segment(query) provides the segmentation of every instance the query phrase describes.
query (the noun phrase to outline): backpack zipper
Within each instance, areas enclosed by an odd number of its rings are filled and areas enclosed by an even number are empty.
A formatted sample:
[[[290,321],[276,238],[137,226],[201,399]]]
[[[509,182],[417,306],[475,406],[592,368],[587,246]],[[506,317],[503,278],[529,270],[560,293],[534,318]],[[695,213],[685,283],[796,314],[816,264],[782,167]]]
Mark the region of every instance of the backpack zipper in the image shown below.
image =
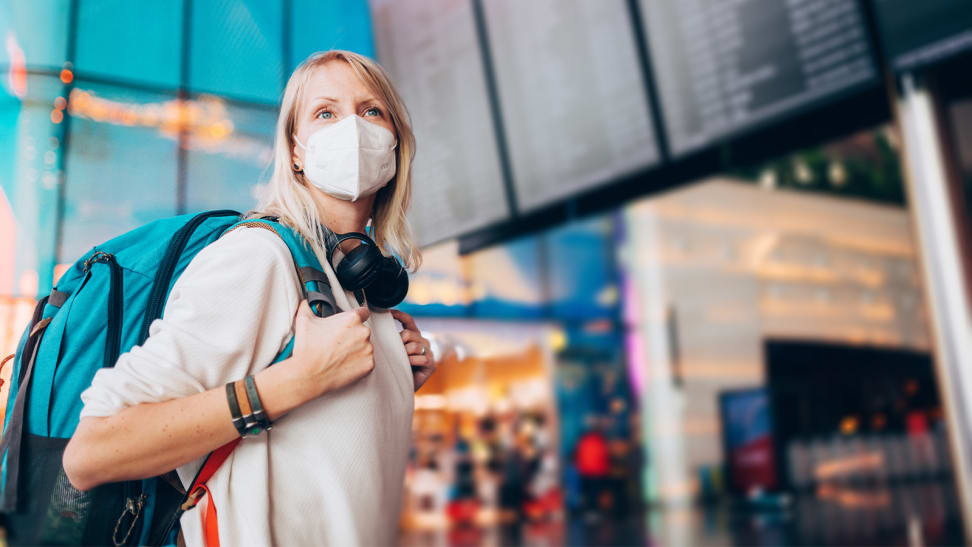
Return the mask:
[[[168,247],[157,271],[150,294],[143,321],[138,341],[139,345],[147,339],[151,322],[162,316],[162,311],[174,271],[179,259],[195,229],[204,221],[210,217],[240,215],[237,211],[227,210],[217,210],[198,214],[177,231]]]
[[[84,272],[88,273],[93,263],[105,262],[110,268],[110,287],[108,299],[108,307],[107,328],[103,367],[113,367],[120,354],[121,335],[123,316],[123,285],[121,268],[112,254],[101,251],[97,251],[83,263]]]

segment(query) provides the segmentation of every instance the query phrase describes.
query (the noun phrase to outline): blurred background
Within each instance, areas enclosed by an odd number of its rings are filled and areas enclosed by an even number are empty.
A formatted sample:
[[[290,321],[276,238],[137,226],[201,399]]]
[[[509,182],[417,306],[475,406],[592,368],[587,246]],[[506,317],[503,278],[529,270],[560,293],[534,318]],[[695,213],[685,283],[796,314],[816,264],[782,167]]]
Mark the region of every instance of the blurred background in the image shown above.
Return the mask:
[[[374,57],[391,73],[411,113],[418,145],[410,219],[426,256],[401,309],[413,314],[442,359],[439,371],[417,394],[400,540],[405,545],[584,544],[730,545],[963,544],[969,538],[972,359],[972,6],[961,0],[147,0],[3,0],[0,11],[0,356],[14,351],[36,301],[50,292],[61,272],[94,245],[156,218],[211,209],[251,209],[268,176],[277,106],[289,73],[312,52],[338,47]]]

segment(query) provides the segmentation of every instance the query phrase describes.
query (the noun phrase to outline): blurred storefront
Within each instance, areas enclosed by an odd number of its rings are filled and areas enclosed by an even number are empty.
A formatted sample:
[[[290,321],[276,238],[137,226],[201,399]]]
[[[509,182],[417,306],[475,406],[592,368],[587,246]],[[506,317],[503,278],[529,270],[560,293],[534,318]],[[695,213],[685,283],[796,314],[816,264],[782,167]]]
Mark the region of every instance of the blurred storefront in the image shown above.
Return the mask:
[[[722,462],[718,394],[727,390],[768,385],[775,358],[772,345],[801,339],[835,347],[886,347],[927,352],[929,347],[927,322],[906,212],[899,207],[790,191],[773,191],[721,178],[637,204],[626,212],[630,220],[626,254],[631,257],[634,274],[628,285],[640,363],[645,364],[643,401],[653,409],[651,429],[663,444],[677,443],[684,433],[685,441],[671,465],[658,472],[657,495],[698,492],[697,471]],[[930,374],[930,360],[925,356],[925,372]],[[831,356],[816,359],[834,362]]]

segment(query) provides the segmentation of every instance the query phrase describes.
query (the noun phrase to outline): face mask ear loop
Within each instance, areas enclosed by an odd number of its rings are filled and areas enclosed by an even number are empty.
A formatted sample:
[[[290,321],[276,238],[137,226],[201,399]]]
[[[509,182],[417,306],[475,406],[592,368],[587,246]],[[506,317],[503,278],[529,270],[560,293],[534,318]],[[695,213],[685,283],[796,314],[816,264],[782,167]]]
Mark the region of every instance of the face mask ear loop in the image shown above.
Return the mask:
[[[299,146],[306,151],[307,150],[306,146],[305,146],[300,142],[298,137],[294,133],[293,137],[298,146]]]

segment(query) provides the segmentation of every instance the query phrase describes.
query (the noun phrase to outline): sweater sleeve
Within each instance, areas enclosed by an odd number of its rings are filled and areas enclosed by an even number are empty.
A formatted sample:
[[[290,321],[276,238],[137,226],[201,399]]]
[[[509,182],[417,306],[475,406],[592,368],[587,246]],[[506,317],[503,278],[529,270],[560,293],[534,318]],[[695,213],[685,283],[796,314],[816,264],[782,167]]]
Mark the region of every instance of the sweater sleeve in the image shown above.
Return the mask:
[[[162,317],[151,324],[145,343],[121,355],[113,368],[99,369],[90,387],[80,395],[84,404],[80,417],[112,415],[125,408],[143,403],[158,402],[187,396],[214,388],[260,370],[270,364],[292,335],[293,320],[299,300],[299,284],[288,247],[278,236],[268,230],[243,227],[228,233],[199,252],[173,286]]]

